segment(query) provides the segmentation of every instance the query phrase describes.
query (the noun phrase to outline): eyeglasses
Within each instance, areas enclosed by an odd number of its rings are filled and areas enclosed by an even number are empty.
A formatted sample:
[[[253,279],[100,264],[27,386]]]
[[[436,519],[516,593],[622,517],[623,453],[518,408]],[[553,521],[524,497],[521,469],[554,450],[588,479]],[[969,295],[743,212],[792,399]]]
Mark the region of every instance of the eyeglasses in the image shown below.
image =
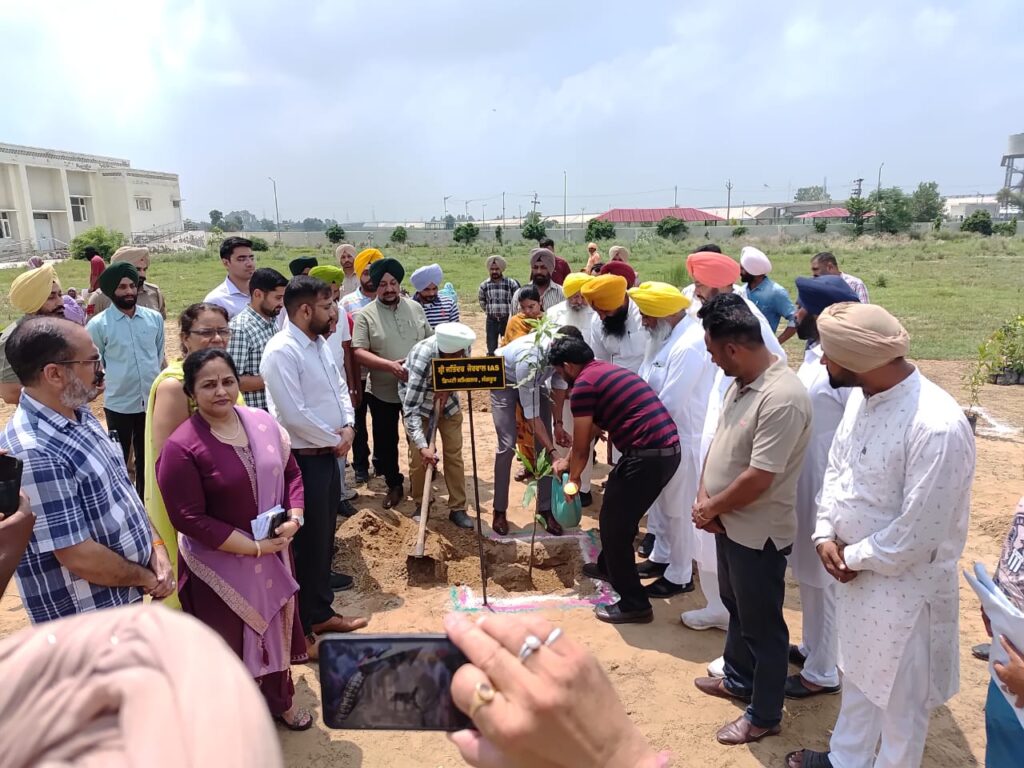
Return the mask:
[[[189,332],[205,339],[212,339],[215,335],[225,339],[230,337],[232,332],[230,328],[225,327],[225,328],[201,329],[195,329]]]
[[[102,359],[88,359],[86,360],[54,361],[42,364],[41,368],[45,368],[45,366],[50,364],[63,365],[91,364],[94,368],[94,372],[98,372],[102,367]]]

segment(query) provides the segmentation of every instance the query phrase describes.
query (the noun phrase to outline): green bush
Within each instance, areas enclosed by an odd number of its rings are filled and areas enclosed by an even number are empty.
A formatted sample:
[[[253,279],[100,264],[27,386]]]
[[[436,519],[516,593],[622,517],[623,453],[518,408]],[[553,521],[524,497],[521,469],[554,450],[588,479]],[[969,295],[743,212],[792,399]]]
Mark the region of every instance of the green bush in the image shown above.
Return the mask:
[[[467,222],[457,225],[453,232],[453,240],[464,245],[469,245],[473,243],[479,235],[480,231],[478,227],[471,222]]]
[[[268,242],[264,239],[259,237],[251,237],[252,247],[253,251],[258,251],[263,252],[269,250],[269,246]]]
[[[1011,237],[1017,234],[1017,219],[1013,217],[1010,221],[998,223],[993,226],[993,232],[999,235]]]
[[[325,229],[325,234],[328,240],[333,244],[338,245],[345,237],[345,232],[343,228],[336,224],[335,224]]]
[[[500,245],[503,245],[503,237],[504,233],[502,225],[498,225],[495,229],[494,234],[496,242]]]
[[[530,212],[524,219],[521,234],[523,239],[538,241],[546,236],[546,230],[545,223],[541,214],[534,212]]]
[[[741,237],[747,234],[748,228],[745,226],[740,225],[735,227],[732,231],[732,237],[736,238]]]
[[[585,238],[588,241],[594,241],[607,240],[615,238],[616,234],[615,228],[612,222],[595,219],[590,219],[587,224]]]
[[[90,247],[96,248],[105,260],[109,261],[113,253],[125,243],[125,237],[123,233],[98,226],[89,229],[72,239],[69,245],[69,250],[74,258],[85,258],[85,248]]]
[[[397,226],[392,232],[390,236],[390,242],[398,244],[403,244],[407,242],[408,236],[407,229],[403,226]]]
[[[662,219],[657,223],[656,228],[657,235],[662,238],[677,240],[686,236],[688,232],[688,228],[685,222],[675,217],[667,216]]]
[[[1019,315],[1005,323],[982,345],[979,351],[979,365],[985,369],[986,373],[993,376],[1006,372],[1024,374],[1024,315]]]
[[[976,210],[964,219],[960,227],[961,231],[978,233],[987,236],[993,235],[993,225],[990,213],[985,210]]]
[[[827,230],[828,222],[826,219],[822,218],[818,218],[813,221],[813,227],[815,232],[824,234]]]

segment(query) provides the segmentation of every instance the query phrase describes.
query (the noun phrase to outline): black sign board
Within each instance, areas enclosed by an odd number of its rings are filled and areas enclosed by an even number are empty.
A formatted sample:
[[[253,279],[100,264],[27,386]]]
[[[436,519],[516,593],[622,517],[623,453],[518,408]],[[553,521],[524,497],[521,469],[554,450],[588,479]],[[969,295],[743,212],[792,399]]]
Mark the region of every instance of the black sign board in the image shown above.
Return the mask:
[[[434,392],[457,391],[495,390],[506,388],[505,377],[504,358],[500,356],[486,357],[452,358],[436,358],[432,360],[432,377]]]

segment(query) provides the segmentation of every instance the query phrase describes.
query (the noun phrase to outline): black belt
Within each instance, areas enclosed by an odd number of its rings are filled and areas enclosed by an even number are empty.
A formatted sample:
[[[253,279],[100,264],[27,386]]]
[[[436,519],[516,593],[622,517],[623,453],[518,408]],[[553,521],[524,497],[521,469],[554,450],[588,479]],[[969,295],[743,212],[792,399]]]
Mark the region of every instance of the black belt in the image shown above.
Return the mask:
[[[623,457],[647,458],[666,457],[670,457],[680,454],[680,449],[679,444],[664,448],[640,448],[626,449],[621,451]]]
[[[293,454],[301,456],[311,456],[331,454],[334,453],[334,449],[326,447],[320,447],[316,448],[293,448],[292,450]]]

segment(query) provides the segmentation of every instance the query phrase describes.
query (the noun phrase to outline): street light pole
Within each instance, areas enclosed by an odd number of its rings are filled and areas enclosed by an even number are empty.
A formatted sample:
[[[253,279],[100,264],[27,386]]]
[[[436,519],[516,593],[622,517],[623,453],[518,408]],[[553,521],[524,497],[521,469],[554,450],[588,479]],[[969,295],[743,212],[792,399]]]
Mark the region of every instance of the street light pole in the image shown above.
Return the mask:
[[[273,178],[268,176],[267,178],[272,182],[273,188],[275,207],[275,212],[277,231],[277,240],[279,244],[281,241],[281,231],[276,182]]]
[[[451,194],[443,197],[444,216],[445,222],[445,227],[447,227],[447,222],[446,222],[448,214],[447,204],[447,200],[451,198]]]
[[[481,226],[486,227],[486,203],[482,203],[482,209]]]
[[[879,166],[877,183],[876,194],[875,216],[876,226],[876,230],[880,229],[881,224],[878,210],[877,209],[881,207],[881,198],[880,194],[881,184],[881,175],[884,164],[884,160]]]
[[[567,171],[563,170],[563,240],[567,240]]]

